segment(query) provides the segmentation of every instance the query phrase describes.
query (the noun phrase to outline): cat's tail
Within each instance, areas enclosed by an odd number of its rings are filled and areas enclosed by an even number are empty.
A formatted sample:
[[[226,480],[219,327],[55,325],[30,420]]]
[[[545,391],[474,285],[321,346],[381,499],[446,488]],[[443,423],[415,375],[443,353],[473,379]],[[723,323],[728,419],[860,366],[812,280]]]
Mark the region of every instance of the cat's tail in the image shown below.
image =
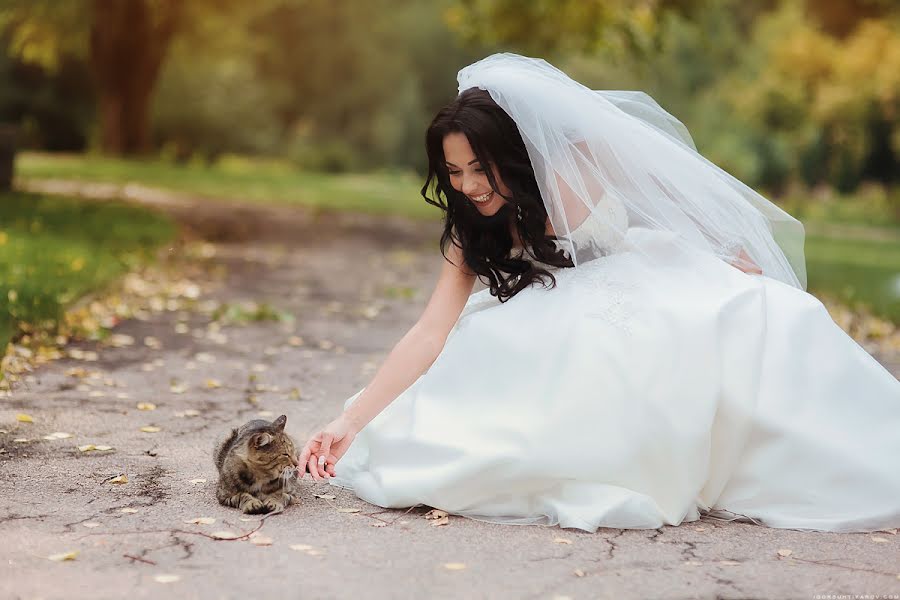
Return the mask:
[[[227,454],[238,435],[238,428],[234,428],[228,437],[217,446],[214,452],[214,460],[218,471],[221,472]]]

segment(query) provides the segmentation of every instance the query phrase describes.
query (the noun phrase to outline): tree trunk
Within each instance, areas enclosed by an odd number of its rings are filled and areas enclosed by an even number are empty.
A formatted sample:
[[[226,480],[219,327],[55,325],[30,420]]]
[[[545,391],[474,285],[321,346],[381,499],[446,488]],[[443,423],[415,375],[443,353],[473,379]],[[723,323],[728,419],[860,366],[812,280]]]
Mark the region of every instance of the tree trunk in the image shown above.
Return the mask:
[[[181,11],[181,0],[92,0],[93,13],[90,37],[90,62],[99,102],[101,134],[100,138],[101,150],[107,153],[119,155],[146,153],[151,147],[149,116],[152,95],[166,51],[177,28]]]

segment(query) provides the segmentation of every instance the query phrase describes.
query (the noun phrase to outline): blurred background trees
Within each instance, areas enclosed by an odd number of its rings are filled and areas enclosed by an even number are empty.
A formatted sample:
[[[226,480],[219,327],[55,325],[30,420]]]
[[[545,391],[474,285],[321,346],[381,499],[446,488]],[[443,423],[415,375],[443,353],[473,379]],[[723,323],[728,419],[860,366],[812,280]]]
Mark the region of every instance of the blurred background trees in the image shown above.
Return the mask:
[[[544,57],[596,89],[644,89],[689,126],[702,153],[748,183],[777,192],[793,184],[824,185],[850,192],[866,181],[895,185],[900,167],[900,5],[889,0],[555,0],[440,0],[428,3],[405,0],[334,1],[330,0],[191,0],[0,0],[0,79],[0,120],[20,124],[23,143],[33,149],[74,151],[95,150],[116,155],[147,154],[179,160],[213,160],[234,153],[286,158],[304,169],[338,171],[380,168],[423,168],[423,132],[434,112],[456,94],[456,70],[490,52],[506,50]]]

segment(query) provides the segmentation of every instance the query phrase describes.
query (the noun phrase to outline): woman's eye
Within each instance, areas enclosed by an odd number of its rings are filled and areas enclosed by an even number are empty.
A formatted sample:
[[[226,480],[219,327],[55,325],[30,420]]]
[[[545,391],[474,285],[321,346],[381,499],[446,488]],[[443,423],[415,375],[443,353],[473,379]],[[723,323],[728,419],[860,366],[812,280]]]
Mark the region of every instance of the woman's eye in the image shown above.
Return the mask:
[[[454,176],[458,175],[461,173],[458,171],[448,171],[449,175]]]

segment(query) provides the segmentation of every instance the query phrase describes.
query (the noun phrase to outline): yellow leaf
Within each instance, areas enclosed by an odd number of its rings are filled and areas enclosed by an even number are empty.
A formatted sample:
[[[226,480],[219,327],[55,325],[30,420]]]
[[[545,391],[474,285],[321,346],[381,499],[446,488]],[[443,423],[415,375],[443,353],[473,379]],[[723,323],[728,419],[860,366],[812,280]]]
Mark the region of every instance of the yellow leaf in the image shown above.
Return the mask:
[[[779,549],[777,552],[778,555],[782,557],[787,557],[793,554],[792,550],[788,549]]]
[[[92,444],[85,444],[87,445],[82,445],[77,447],[80,452],[86,452],[94,450],[96,450],[96,446]]]
[[[129,507],[121,508],[119,512],[126,514],[134,514],[139,512],[138,509],[133,508]]]
[[[442,517],[442,518],[434,520],[431,525],[435,527],[445,526],[449,524],[449,517],[447,516]]]
[[[230,531],[224,530],[226,531],[218,531],[211,534],[213,538],[223,540],[228,540],[235,539],[241,537],[241,535]]]
[[[141,402],[137,404],[137,409],[140,410],[147,411],[151,411],[156,409],[156,405],[152,403],[146,402]]]
[[[437,509],[433,509],[423,516],[426,519],[440,519],[448,516],[447,512]]]
[[[207,379],[205,383],[206,387],[210,389],[214,389],[219,388],[222,386],[221,382],[215,379]]]
[[[180,580],[180,576],[173,574],[159,574],[154,577],[154,581],[161,583],[172,583],[176,582]]]
[[[586,574],[583,570],[579,569],[575,569],[573,572],[575,576],[580,577],[584,577]]]
[[[30,415],[21,413],[16,415],[16,418],[18,422],[29,423],[33,423],[33,419]]]
[[[78,553],[77,551],[71,551],[69,552],[61,553],[48,556],[49,560],[57,562],[72,561],[77,557]]]
[[[319,550],[314,549],[306,550],[306,554],[312,556],[319,556],[323,554],[323,552]]]
[[[263,535],[258,532],[253,532],[249,537],[249,541],[253,544],[259,546],[269,546],[273,544],[273,539],[264,535]]]
[[[113,484],[124,484],[128,483],[127,475],[123,474],[118,476],[117,476],[108,480],[107,482]]]
[[[107,445],[98,445],[94,448],[98,451],[107,451],[112,450],[112,447]]]
[[[156,426],[144,426],[140,428],[140,431],[148,433],[155,433],[161,431],[161,428],[160,428]]]
[[[312,546],[304,544],[294,544],[289,546],[292,550],[300,551],[304,551],[311,550]]]
[[[466,565],[462,563],[446,563],[443,565],[445,569],[450,570],[462,570],[466,569]]]

